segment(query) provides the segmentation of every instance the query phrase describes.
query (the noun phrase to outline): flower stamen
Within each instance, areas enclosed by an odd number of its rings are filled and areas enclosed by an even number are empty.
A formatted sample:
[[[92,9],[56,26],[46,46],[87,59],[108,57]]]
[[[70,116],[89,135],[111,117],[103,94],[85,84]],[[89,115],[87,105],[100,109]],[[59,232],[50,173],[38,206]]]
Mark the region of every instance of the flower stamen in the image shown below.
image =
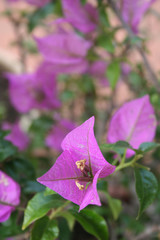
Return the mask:
[[[77,168],[81,170],[82,172],[84,170],[86,162],[86,159],[82,159],[84,160],[76,161]]]
[[[82,185],[77,181],[75,181],[76,185],[79,189],[80,190],[84,190],[84,185]]]

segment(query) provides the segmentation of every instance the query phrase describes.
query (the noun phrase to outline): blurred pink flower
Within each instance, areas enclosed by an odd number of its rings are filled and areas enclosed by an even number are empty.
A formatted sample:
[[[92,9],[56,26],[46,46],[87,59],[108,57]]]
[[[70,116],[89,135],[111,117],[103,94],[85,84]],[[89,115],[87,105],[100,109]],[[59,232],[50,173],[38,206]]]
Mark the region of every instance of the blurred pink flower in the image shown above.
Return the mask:
[[[72,31],[68,32],[64,31],[58,32],[42,38],[35,38],[39,50],[43,56],[46,61],[50,62],[55,65],[53,67],[55,72],[64,73],[80,73],[85,72],[88,66],[88,61],[87,63],[86,56],[88,51],[92,44],[92,43],[79,36],[74,32]]]
[[[13,124],[5,122],[2,125],[2,129],[4,130],[8,130],[12,131],[4,138],[7,140],[11,142],[12,142],[12,144],[16,146],[20,151],[24,150],[28,147],[29,143],[29,138],[27,134],[22,131],[20,127],[18,122]]]
[[[62,150],[61,145],[62,141],[66,135],[67,134],[76,127],[75,123],[65,119],[59,119],[55,125],[53,127],[48,135],[46,139],[46,144],[47,146],[52,148],[56,150],[56,151],[60,151]]]
[[[50,0],[22,0],[30,4],[38,7],[42,7],[49,3],[50,2],[52,1]],[[14,2],[12,3],[16,2],[23,1],[21,0],[7,0],[7,2],[12,2],[10,3]]]
[[[140,22],[143,17],[143,16],[148,9],[155,0],[121,0],[118,4],[120,10],[122,14],[122,16],[124,20],[132,29],[135,34],[139,33],[138,32],[138,26]]]
[[[157,123],[153,108],[149,100],[149,95],[144,95],[146,96],[131,101],[124,104],[113,116],[110,122],[108,130],[107,138],[107,142],[110,143],[114,143],[121,140],[129,142],[133,148],[138,149],[141,143],[146,142],[148,142],[154,140]],[[130,150],[127,150],[127,157],[132,157],[130,156],[134,155],[134,151]]]
[[[124,76],[122,75],[127,76],[131,71],[131,67],[128,63],[124,62],[122,64],[121,62],[121,67],[122,77]]]
[[[87,3],[83,6],[80,1],[81,0],[62,0],[62,7],[65,18],[69,23],[80,31],[84,33],[88,33],[96,29],[98,22],[99,18],[97,9],[91,5],[92,4]]]
[[[60,107],[60,102],[57,98],[58,92],[57,94],[56,81],[56,76],[53,69],[52,64],[45,62],[40,65],[40,66],[35,73],[31,74],[22,74],[20,75],[8,73],[6,75],[9,81],[9,93],[11,102],[13,105],[19,112],[24,113],[34,108],[48,110],[50,109],[54,109]]]
[[[114,172],[115,167],[108,163],[104,158],[98,146],[97,142],[95,138],[93,129],[94,123],[94,117],[92,117],[75,129],[68,134],[63,141],[62,146],[63,152],[56,161],[56,162],[50,170],[38,179],[38,183],[39,182],[46,186],[55,191],[63,197],[79,205],[81,210],[89,204],[101,205],[96,186],[98,178],[102,178],[106,177]]]
[[[15,207],[13,207],[19,205],[20,201],[20,187],[18,183],[17,183],[10,177],[0,170],[0,201],[3,202],[13,205],[15,206],[13,206],[5,205],[0,203],[0,222],[3,222],[7,220],[10,216],[12,211],[14,211]]]
[[[109,86],[109,82],[105,75],[106,75],[107,65],[108,65],[106,61],[101,60],[97,60],[99,61],[96,61],[93,63],[92,64],[90,67],[89,72],[93,77],[99,81],[100,81],[101,85],[104,86]]]

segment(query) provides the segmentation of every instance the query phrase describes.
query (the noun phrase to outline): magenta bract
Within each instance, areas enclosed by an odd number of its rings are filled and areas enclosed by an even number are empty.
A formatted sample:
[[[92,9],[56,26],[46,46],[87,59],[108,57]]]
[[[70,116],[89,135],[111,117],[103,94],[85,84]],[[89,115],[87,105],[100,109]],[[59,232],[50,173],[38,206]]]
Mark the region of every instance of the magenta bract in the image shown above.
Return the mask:
[[[144,97],[136,99],[124,104],[114,115],[111,120],[109,126],[107,137],[107,142],[110,143],[114,143],[121,140],[129,142],[133,148],[138,149],[139,145],[144,142],[148,142],[153,140],[154,138],[157,124],[156,119],[152,105],[150,104],[149,97],[150,96],[146,95]],[[127,157],[134,155],[134,151],[130,150],[127,150]]]
[[[4,130],[8,130],[12,131],[4,138],[7,140],[11,142],[12,142],[12,144],[16,146],[20,151],[24,150],[28,147],[29,143],[29,138],[26,133],[23,132],[20,127],[18,122],[14,124],[9,123],[5,122],[2,125],[2,129]]]
[[[54,33],[54,34],[47,36],[43,38],[35,38],[39,50],[45,59],[45,60],[50,62],[55,65],[53,67],[54,71],[61,73],[80,73],[85,72],[88,66],[88,63],[86,59],[85,59],[88,51],[91,46],[91,42],[86,40],[75,33],[71,31],[72,32],[67,32],[63,31],[63,32]]]
[[[75,1],[69,0],[62,0],[62,7],[65,18],[69,23],[80,31],[84,33],[88,33],[96,29],[98,22],[98,11],[92,5],[88,3],[83,6],[81,5],[80,0],[73,0]]]
[[[3,202],[11,204],[15,206],[19,205],[20,201],[20,187],[18,183],[17,183],[10,177],[0,170],[0,201]],[[0,222],[4,222],[5,221],[10,217],[11,213],[15,208],[15,207],[7,205],[0,204]]]
[[[60,107],[60,101],[57,99],[56,76],[53,69],[52,65],[46,62],[45,62],[40,65],[40,66],[36,72],[32,74],[23,74],[19,75],[15,74],[6,74],[7,79],[8,77],[9,83],[9,91],[10,99],[13,105],[19,112],[24,113],[34,108],[47,110],[52,109],[54,109]]]
[[[121,0],[123,1],[119,1],[119,8],[122,14],[124,21],[128,24],[129,24],[135,34],[136,33],[138,32],[138,26],[143,16],[150,6],[155,0]]]
[[[72,130],[75,128],[75,123],[72,122],[68,120],[64,119],[59,119],[55,125],[53,127],[47,137],[45,142],[47,146],[52,148],[59,152],[62,151],[61,145],[62,141],[66,135],[67,134]]]
[[[98,178],[103,178],[109,175],[115,171],[115,167],[108,163],[104,158],[98,146],[97,142],[95,138],[93,129],[94,123],[94,117],[91,118],[75,129],[68,134],[62,142],[62,146],[63,152],[56,161],[52,168],[46,173],[42,177],[38,178],[39,182],[60,194],[63,197],[79,205],[81,210],[89,204],[101,205],[96,186]]]

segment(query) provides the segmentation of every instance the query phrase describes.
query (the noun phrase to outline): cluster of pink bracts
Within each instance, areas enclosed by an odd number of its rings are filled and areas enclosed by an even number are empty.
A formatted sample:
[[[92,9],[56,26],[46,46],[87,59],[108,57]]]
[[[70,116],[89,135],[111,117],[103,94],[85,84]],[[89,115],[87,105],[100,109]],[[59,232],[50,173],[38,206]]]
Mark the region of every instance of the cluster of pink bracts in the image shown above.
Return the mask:
[[[97,31],[99,22],[99,18],[97,9],[88,3],[82,6],[79,0],[62,0],[62,5],[64,17],[55,21],[56,29],[52,34],[43,38],[35,38],[38,48],[44,59],[41,64],[34,73],[17,75],[8,73],[6,75],[9,81],[9,91],[11,103],[21,113],[27,113],[33,109],[38,109],[46,111],[59,108],[62,104],[58,98],[56,78],[60,74],[90,73],[102,82],[107,82],[105,78],[105,71],[107,67],[107,63],[101,60],[97,61],[92,64],[88,63],[87,56],[88,52],[92,45],[92,33]],[[101,205],[96,186],[98,178],[103,178],[113,173],[116,168],[105,160],[99,148],[95,138],[93,129],[94,123],[94,116],[80,126],[75,129],[75,124],[67,120],[58,118],[56,124],[54,125],[46,139],[46,144],[58,151],[64,150],[52,168],[48,172],[38,179],[39,182],[50,188],[69,200],[79,205],[81,210],[89,204]],[[129,142],[134,148],[138,148],[141,143],[148,141],[152,141],[155,135],[156,123],[155,115],[148,96],[143,97],[124,104],[112,117],[108,130],[107,137],[107,143],[114,143],[119,140],[124,140]],[[20,187],[16,182],[0,170],[0,222],[7,220],[11,213],[20,202]],[[123,18],[131,27],[134,33],[138,33],[138,26],[142,17],[151,4],[154,0],[145,0],[141,1],[137,0],[122,0],[118,6],[122,14]],[[15,124],[3,123],[3,129],[10,129],[11,133],[5,139],[10,141],[22,151],[29,145],[29,139],[27,135],[21,131],[18,121]],[[42,7],[50,2],[49,0],[25,0],[29,3],[38,7]],[[72,25],[72,28],[66,29],[62,28],[64,23]],[[131,150],[127,150],[127,157],[130,157],[135,153]],[[75,29],[83,33],[83,37],[77,34]],[[8,0],[8,2],[16,2],[21,0]],[[128,69],[127,65],[124,69]],[[70,131],[69,135],[65,135]]]

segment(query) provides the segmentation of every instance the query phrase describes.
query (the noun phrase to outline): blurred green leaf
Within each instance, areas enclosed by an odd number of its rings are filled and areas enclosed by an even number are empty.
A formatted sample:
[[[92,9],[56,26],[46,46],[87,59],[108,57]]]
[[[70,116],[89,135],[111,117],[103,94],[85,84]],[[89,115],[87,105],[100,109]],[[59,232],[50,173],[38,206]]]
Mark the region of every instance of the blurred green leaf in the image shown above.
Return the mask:
[[[38,193],[29,201],[26,209],[24,213],[24,220],[22,229],[24,230],[27,227],[33,222],[38,219],[43,217],[51,208],[56,208],[60,206],[64,203],[64,199],[58,195],[57,194],[45,196],[44,192],[39,192],[41,193]]]
[[[86,231],[91,234],[95,236],[98,240],[105,240],[109,239],[108,234],[108,229],[107,224],[103,217],[98,214],[95,212],[91,210],[86,209],[81,211],[78,214],[77,210],[73,209],[70,209],[69,211],[82,226],[85,230]]]
[[[147,152],[152,150],[158,147],[160,147],[160,143],[150,142],[146,142],[142,143],[139,147],[139,151],[140,150],[143,152]]]
[[[118,61],[114,61],[110,63],[107,68],[106,72],[106,76],[108,79],[110,83],[111,88],[114,89],[120,76],[121,71],[120,64]]]
[[[64,218],[60,218],[58,223],[59,229],[60,230],[59,237],[58,239],[61,240],[70,240],[72,235],[72,234],[69,228],[67,220]]]
[[[10,218],[6,221],[1,223],[0,226],[0,239],[3,240],[1,239],[6,239],[6,238],[20,234],[22,232],[21,227],[21,225],[19,224],[17,224],[17,213],[16,211],[12,213]]]
[[[36,181],[26,181],[24,184],[23,189],[24,193],[31,194],[29,193],[34,193],[44,191],[45,190],[45,186],[44,186],[38,182]]]
[[[8,158],[9,157],[10,157],[16,154],[17,152],[17,148],[13,145],[12,144],[12,143],[6,140],[3,140],[1,137],[0,140],[0,162],[1,162]]]
[[[35,170],[32,164],[27,159],[19,158],[21,157],[17,157],[12,159],[14,160],[4,163],[5,172],[10,176],[15,179],[15,180],[21,184],[24,184],[26,181],[36,179]]]
[[[44,193],[45,196],[55,194],[57,193],[51,189],[47,187],[46,186]]]
[[[57,238],[59,234],[59,230],[57,224],[57,223],[54,219],[50,220],[47,216],[44,216],[44,217],[35,222],[34,226],[32,230],[31,236],[31,240],[53,240]]]
[[[122,204],[120,200],[118,199],[116,199],[112,198],[106,191],[106,195],[108,202],[108,204],[111,210],[114,220],[117,220],[122,209]]]
[[[106,34],[104,37],[103,35],[99,37],[98,41],[97,42],[98,46],[102,47],[109,52],[112,53],[114,52],[114,46],[112,40],[113,40],[113,36],[110,34],[111,35],[108,34],[106,38]]]
[[[30,14],[28,16],[28,31],[31,32],[36,26],[41,24],[43,19],[47,17],[50,14],[54,12],[54,6],[51,2],[50,4],[48,4],[42,8],[39,8],[34,11]]]
[[[158,183],[156,178],[153,173],[146,170],[145,169],[135,168],[135,176],[136,184],[135,182],[136,191],[139,201],[140,205],[138,214],[137,218],[141,217],[140,216],[147,207],[152,203],[155,198],[158,191]]]
[[[34,141],[32,141],[32,147],[44,147],[44,140],[48,131],[52,128],[53,124],[54,124],[53,119],[52,117],[45,115],[43,115],[38,118],[33,120],[33,121],[29,129],[30,132],[32,137],[33,137]]]
[[[103,150],[107,151],[111,151],[115,152],[119,154],[123,154],[126,148],[129,149],[131,149],[135,151],[136,152],[137,152],[139,151],[133,148],[132,147],[128,142],[123,141],[119,141],[113,144],[106,144],[108,143],[102,144],[100,145],[100,149]]]
[[[110,24],[109,19],[107,14],[106,9],[104,6],[101,6],[101,3],[103,1],[99,0],[99,6],[100,6],[102,7],[99,7],[100,22],[106,27],[110,27]]]

